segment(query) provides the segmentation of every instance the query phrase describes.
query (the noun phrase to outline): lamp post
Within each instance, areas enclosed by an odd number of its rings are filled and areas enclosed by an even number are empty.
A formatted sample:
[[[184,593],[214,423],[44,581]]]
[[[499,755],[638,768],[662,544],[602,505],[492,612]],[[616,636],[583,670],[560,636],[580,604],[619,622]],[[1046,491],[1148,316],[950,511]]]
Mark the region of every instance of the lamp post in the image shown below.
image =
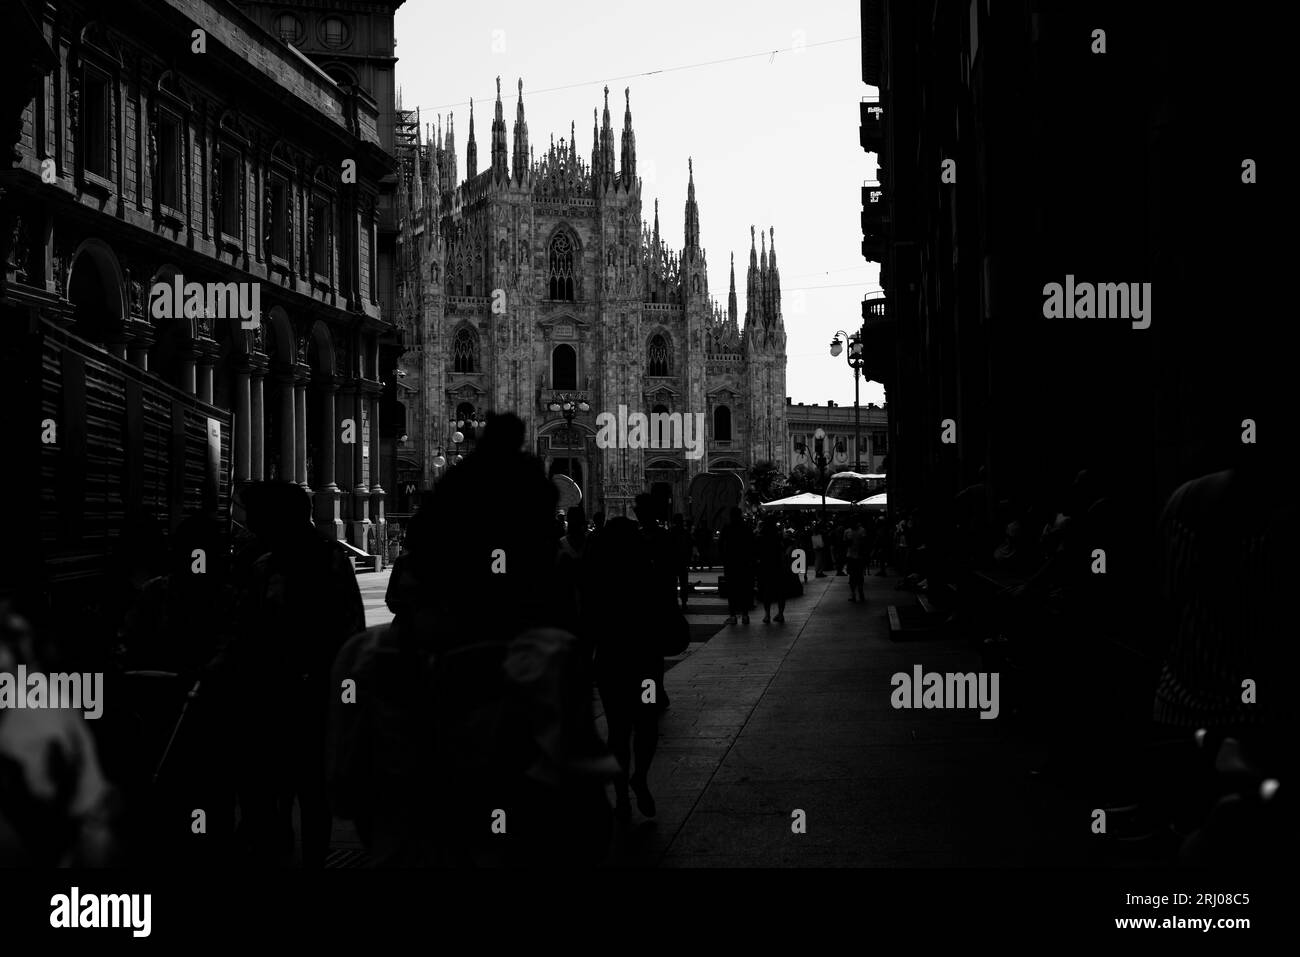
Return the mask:
[[[591,407],[584,393],[559,393],[553,396],[547,408],[552,412],[556,412],[562,414],[566,424],[566,429],[569,437],[567,441],[570,455],[566,456],[566,467],[568,476],[572,481],[572,423],[577,414],[585,414],[590,411]]]
[[[821,519],[824,526],[826,520],[825,513],[826,486],[825,473],[827,462],[827,458],[824,453],[825,431],[819,427],[814,433],[815,446],[816,452],[815,459],[819,472],[822,498]]]
[[[863,353],[863,335],[861,330],[851,335],[839,329],[830,345],[830,355],[837,358],[845,348],[839,337],[844,337],[848,344],[846,363],[853,369],[855,394],[854,406],[855,422],[855,472],[861,472],[860,455],[861,444],[860,437],[860,409],[859,400],[860,378],[865,359]]]
[[[457,447],[456,453],[450,464],[456,464],[464,459],[459,446],[466,441],[465,431],[475,432],[485,425],[485,421],[478,418],[478,411],[472,411],[468,417],[455,416],[448,420],[452,431],[449,442]],[[434,466],[441,469],[447,462],[440,449],[433,461]]]

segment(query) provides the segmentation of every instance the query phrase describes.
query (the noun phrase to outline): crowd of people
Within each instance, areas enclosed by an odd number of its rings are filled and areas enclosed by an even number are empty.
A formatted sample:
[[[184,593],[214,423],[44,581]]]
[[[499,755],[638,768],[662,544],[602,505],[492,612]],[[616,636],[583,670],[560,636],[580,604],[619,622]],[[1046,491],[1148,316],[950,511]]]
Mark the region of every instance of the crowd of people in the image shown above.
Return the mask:
[[[106,719],[93,735],[76,711],[0,712],[0,859],[5,863],[113,863],[145,861],[326,865],[334,817],[352,820],[375,864],[413,866],[517,865],[600,862],[636,810],[647,819],[657,814],[648,779],[669,694],[663,686],[664,657],[686,650],[693,539],[681,516],[669,517],[652,495],[638,495],[632,517],[587,520],[580,507],[556,523],[556,492],[537,459],[523,452],[524,426],[517,417],[493,417],[476,451],[447,475],[407,525],[386,596],[394,621],[367,630],[357,578],[344,548],[316,532],[306,491],[293,483],[257,482],[239,489],[233,543],[214,520],[192,515],[165,540],[148,521],[126,537],[116,587],[116,647],[109,663]],[[38,650],[39,617],[6,605],[0,615],[0,668],[53,666],[54,657]],[[604,711],[604,735],[596,721],[594,695]],[[49,748],[60,756],[56,767],[43,765]]]

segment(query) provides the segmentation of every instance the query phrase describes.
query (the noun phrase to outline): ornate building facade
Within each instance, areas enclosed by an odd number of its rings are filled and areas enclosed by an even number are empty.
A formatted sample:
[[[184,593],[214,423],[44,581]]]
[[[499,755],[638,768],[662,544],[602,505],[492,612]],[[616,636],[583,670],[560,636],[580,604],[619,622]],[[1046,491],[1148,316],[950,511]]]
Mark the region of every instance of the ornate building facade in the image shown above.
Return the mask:
[[[755,462],[768,459],[787,469],[784,331],[774,233],[757,234],[752,226],[743,325],[738,310],[734,255],[726,307],[712,298],[693,173],[689,160],[683,247],[673,250],[661,232],[657,199],[649,225],[643,219],[641,186],[628,90],[620,137],[611,126],[608,87],[602,116],[594,110],[590,161],[579,155],[574,132],[533,152],[520,82],[512,137],[508,136],[499,80],[485,167],[481,169],[472,103],[462,179],[452,116],[424,138],[416,115],[397,112],[413,134],[398,151],[402,167],[398,302],[406,351],[400,360],[407,440],[396,462],[399,486],[427,487],[473,443],[475,427],[490,412],[514,412],[526,421],[533,446],[552,474],[568,474],[582,490],[587,512],[627,513],[637,492],[650,490],[676,511],[686,511],[689,480],[704,470],[746,473]],[[650,448],[600,448],[597,416],[627,412],[704,418],[706,442],[696,455],[651,425]],[[568,399],[577,406],[570,419],[558,409]]]
[[[294,46],[312,33],[375,60],[392,61],[392,17],[401,0],[371,4],[365,13],[340,11],[335,4],[301,2],[265,27],[230,0],[128,0],[110,5],[26,0],[13,13],[14,26],[39,53],[6,109],[8,163],[0,173],[0,259],[5,264],[0,296],[7,350],[27,350],[27,372],[42,383],[38,418],[51,424],[41,455],[40,537],[47,559],[98,571],[127,516],[142,509],[174,523],[207,502],[194,491],[204,472],[183,460],[189,419],[209,419],[214,455],[222,456],[221,503],[243,482],[281,478],[306,487],[321,531],[373,554],[383,551],[385,494],[381,446],[382,344],[396,333],[385,311],[382,277],[393,269],[381,242],[381,211],[397,164],[384,145],[380,108],[363,69],[325,71]],[[154,289],[182,282],[233,289],[260,307],[252,317],[155,308]],[[62,360],[40,359],[44,340],[58,343]]]

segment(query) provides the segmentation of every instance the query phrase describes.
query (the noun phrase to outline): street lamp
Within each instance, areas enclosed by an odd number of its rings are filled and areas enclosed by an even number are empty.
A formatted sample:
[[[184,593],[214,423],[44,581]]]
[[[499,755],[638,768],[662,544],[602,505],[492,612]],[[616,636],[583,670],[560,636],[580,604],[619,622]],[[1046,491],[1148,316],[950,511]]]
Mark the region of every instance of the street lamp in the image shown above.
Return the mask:
[[[564,418],[569,437],[568,442],[568,451],[572,453],[572,422],[578,414],[586,414],[592,408],[584,393],[558,393],[553,396],[548,406],[549,411],[562,414]],[[573,459],[571,454],[566,457],[566,467],[568,476],[572,481]]]
[[[824,527],[826,519],[825,514],[826,485],[825,472],[828,459],[824,453],[824,445],[826,434],[822,428],[818,427],[814,433],[815,447],[816,451],[815,460],[819,472],[822,497],[821,520]]]
[[[862,331],[850,335],[842,330],[838,330],[830,345],[830,355],[837,358],[845,349],[839,337],[844,337],[848,344],[846,363],[853,369],[855,393],[854,407],[855,425],[855,472],[861,472],[860,455],[861,444],[860,437],[860,416],[859,395],[861,371],[865,361],[863,350],[863,335]]]

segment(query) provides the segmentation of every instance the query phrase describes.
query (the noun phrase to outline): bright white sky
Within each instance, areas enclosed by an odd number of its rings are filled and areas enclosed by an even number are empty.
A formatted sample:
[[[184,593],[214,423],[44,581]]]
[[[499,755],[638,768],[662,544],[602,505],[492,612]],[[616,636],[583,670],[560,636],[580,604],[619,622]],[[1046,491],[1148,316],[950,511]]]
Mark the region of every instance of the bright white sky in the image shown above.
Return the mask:
[[[863,152],[859,140],[859,97],[877,91],[861,82],[860,4],[854,0],[820,0],[793,5],[784,0],[660,0],[650,4],[619,0],[494,0],[450,7],[434,0],[407,0],[396,15],[397,77],[405,110],[420,106],[422,122],[455,111],[459,171],[464,175],[470,98],[474,99],[480,172],[488,163],[496,75],[501,75],[508,138],[512,141],[518,78],[522,77],[530,141],[537,155],[576,124],[578,154],[590,162],[593,107],[603,107],[603,85],[610,86],[611,122],[617,135],[622,127],[625,87],[630,87],[644,217],[651,220],[654,198],[659,198],[661,233],[673,249],[682,247],[688,156],[693,157],[703,245],[709,255],[710,293],[726,308],[729,252],[736,252],[739,311],[742,323],[751,225],[775,229],[788,343],[787,391],[796,402],[852,404],[854,379],[843,357],[830,358],[828,346],[836,330],[859,327],[863,294],[878,289],[878,267],[861,259],[860,186],[875,173],[875,158]],[[861,402],[883,402],[883,388],[872,382],[862,388]]]

